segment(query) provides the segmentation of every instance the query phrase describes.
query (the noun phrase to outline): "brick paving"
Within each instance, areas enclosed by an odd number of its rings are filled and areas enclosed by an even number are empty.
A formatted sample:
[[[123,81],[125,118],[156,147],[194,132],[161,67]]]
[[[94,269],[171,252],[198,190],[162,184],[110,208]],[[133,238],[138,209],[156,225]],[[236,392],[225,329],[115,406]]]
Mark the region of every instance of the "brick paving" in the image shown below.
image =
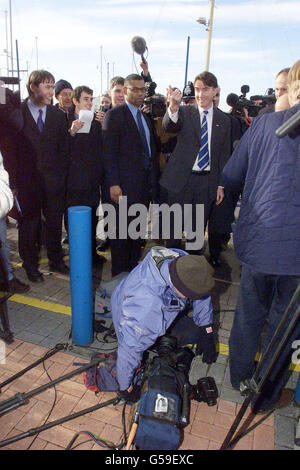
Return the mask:
[[[24,296],[13,296],[8,303],[9,317],[15,337],[14,343],[6,347],[6,363],[0,366],[0,383],[38,359],[59,342],[72,344],[69,337],[71,326],[70,308],[71,302],[68,276],[52,274],[47,271],[46,259],[42,259],[41,269],[45,274],[45,283],[38,285],[31,284],[31,290]],[[224,266],[214,274],[217,280],[213,295],[214,321],[218,331],[218,339],[221,351],[215,364],[211,366],[209,374],[215,378],[220,396],[216,406],[210,407],[205,404],[191,401],[190,422],[184,433],[180,450],[219,450],[222,443],[240,408],[243,398],[230,385],[228,366],[228,342],[239,285],[240,266],[234,255],[232,243],[223,256]],[[29,403],[0,417],[0,441],[6,439],[43,424],[51,411],[49,422],[103,402],[116,395],[109,393],[102,393],[97,396],[84,386],[82,376],[77,376],[56,385],[56,391],[51,388],[30,399]],[[106,407],[43,432],[36,437],[28,437],[5,447],[4,450],[63,450],[78,431],[89,431],[116,444],[121,441],[123,434],[121,405]],[[75,369],[74,363],[88,362],[88,358],[101,346],[97,338],[90,348],[78,348],[72,345],[68,351],[58,353],[25,375],[2,389],[0,402],[18,393],[25,393],[49,382],[48,373],[52,380]],[[278,411],[240,440],[234,450],[254,450],[293,449],[296,424],[300,409],[292,405],[285,409]],[[7,230],[11,245],[11,254],[15,267],[16,276],[26,281],[17,253],[16,228],[12,226]],[[94,271],[94,288],[98,287],[101,278],[106,280],[110,278],[110,255],[105,253],[106,261],[101,269]],[[197,379],[206,375],[207,367],[199,358],[195,358],[191,370],[190,377],[191,383],[196,383]],[[75,444],[77,450],[101,450],[98,446],[85,435],[81,434]],[[240,426],[252,425],[262,417],[254,417],[248,408]],[[294,371],[288,385],[295,389],[298,374]],[[126,410],[127,429],[130,419],[129,406]]]
[[[76,432],[87,430],[118,445],[123,435],[122,422],[122,405],[112,406],[112,405],[45,431],[41,432],[31,448],[34,437],[29,437],[16,443],[11,444],[3,448],[12,450],[39,449],[64,450]],[[180,449],[185,450],[196,450],[219,449],[239,409],[237,404],[220,398],[216,406],[209,407],[205,404],[192,401],[189,426],[184,430],[184,437]],[[10,412],[0,418],[0,439],[3,440],[43,424],[51,409],[55,398],[55,389],[51,388],[31,398],[29,403]],[[50,416],[49,422],[56,420],[111,398],[114,394],[103,393],[98,396],[87,390],[81,377],[75,377],[56,386],[57,392],[56,404]],[[1,365],[1,382],[12,373],[28,365],[28,351],[31,351],[30,359],[36,360],[44,350],[37,348],[31,344],[17,340],[14,344],[7,347],[7,364]],[[253,432],[241,439],[236,448],[248,450],[274,449],[274,421],[272,417]],[[2,389],[1,400],[14,396],[16,392],[24,393],[37,388],[44,382],[41,366],[39,370],[28,378],[25,376],[6,386]],[[82,359],[63,353],[59,353],[46,361],[46,369],[52,379],[68,372],[72,363]],[[95,443],[91,442],[82,445],[81,449],[96,450]],[[82,435],[76,444],[87,440],[86,436]],[[126,416],[127,426],[129,421],[129,412]]]

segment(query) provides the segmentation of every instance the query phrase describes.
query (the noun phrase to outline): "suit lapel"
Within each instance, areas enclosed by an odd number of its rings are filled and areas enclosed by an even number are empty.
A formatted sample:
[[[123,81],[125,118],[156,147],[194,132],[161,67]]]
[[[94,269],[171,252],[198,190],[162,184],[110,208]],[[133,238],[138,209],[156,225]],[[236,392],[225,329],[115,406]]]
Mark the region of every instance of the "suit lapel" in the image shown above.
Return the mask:
[[[211,135],[211,159],[215,158],[220,150],[220,145],[223,139],[221,139],[221,138],[223,134],[222,121],[220,112],[215,108],[214,107],[213,112],[212,130]]]
[[[46,111],[46,117],[42,134],[47,131],[47,128],[51,126],[51,124],[52,118],[51,120],[52,114],[52,108],[51,106],[47,106]]]
[[[127,105],[123,105],[125,106],[125,110],[126,120],[129,126],[132,133],[135,134],[135,138],[138,139],[139,142],[141,147],[141,151],[143,151],[143,143],[135,120],[130,110]],[[149,124],[146,117],[146,120],[148,127],[149,128]],[[151,130],[149,129],[150,132],[150,137],[151,135]],[[143,114],[144,116],[145,118],[145,114]]]
[[[126,118],[126,122],[127,122],[130,129],[132,133],[136,134],[136,138],[139,138],[141,141],[140,136],[135,120],[130,110],[126,104],[124,106],[124,110]]]
[[[27,100],[22,104],[24,115],[25,121],[25,125],[31,128],[36,134],[40,135],[40,132],[35,121],[27,104]]]
[[[23,104],[23,108],[25,113],[26,121],[27,125],[36,133],[40,136],[41,135],[47,130],[47,128],[51,126],[51,121],[52,111],[51,106],[47,106],[46,111],[46,117],[43,130],[42,134],[41,132],[40,132],[36,122],[35,121],[27,104],[27,99]]]
[[[191,123],[194,128],[196,137],[199,144],[199,148],[200,148],[201,142],[201,126],[200,115],[199,110],[197,105],[194,105],[190,107],[191,111],[190,113],[191,115]]]

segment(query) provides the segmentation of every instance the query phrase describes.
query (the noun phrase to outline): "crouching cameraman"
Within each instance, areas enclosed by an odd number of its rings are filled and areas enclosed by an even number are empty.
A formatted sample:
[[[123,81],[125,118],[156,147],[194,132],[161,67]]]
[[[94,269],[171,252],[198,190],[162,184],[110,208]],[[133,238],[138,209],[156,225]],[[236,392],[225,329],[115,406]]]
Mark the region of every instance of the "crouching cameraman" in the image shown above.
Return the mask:
[[[126,401],[134,401],[132,383],[135,373],[141,362],[143,353],[155,343],[157,339],[167,333],[177,338],[179,347],[192,343],[197,343],[197,354],[203,353],[202,361],[209,364],[216,361],[216,351],[212,325],[213,321],[212,317],[213,313],[210,292],[214,284],[212,275],[213,271],[209,264],[203,256],[189,255],[180,249],[169,249],[161,247],[153,247],[143,261],[117,285],[111,296],[111,306],[113,321],[118,341],[118,347],[116,367],[116,376],[122,396]],[[178,315],[188,310],[191,305],[193,312],[192,319],[185,314],[177,321],[175,327],[171,326]]]

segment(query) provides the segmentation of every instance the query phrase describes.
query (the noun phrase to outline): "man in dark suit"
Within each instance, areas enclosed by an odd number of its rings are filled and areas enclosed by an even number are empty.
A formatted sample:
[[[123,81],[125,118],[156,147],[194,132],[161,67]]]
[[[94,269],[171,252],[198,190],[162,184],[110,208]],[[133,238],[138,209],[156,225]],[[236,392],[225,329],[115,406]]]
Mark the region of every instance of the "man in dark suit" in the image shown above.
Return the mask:
[[[41,218],[43,213],[46,231],[46,246],[50,270],[65,273],[69,271],[63,260],[63,254],[61,246],[62,218],[65,200],[66,180],[69,162],[67,123],[63,113],[51,105],[54,92],[54,77],[48,72],[39,70],[31,73],[27,86],[29,98],[22,103],[22,110],[24,121],[24,126],[19,139],[18,159],[16,170],[16,188],[22,213],[22,219],[19,225],[19,250],[28,279],[33,282],[43,282],[43,276],[38,270],[39,251],[41,239]]]
[[[101,124],[94,119],[91,124],[91,128],[89,133],[78,133],[85,123],[79,120],[79,114],[81,110],[86,110],[91,111],[93,106],[93,90],[85,86],[79,86],[73,91],[72,98],[75,109],[73,118],[70,129],[70,165],[67,182],[67,192],[66,203],[67,207],[78,206],[87,206],[92,208],[92,255],[94,264],[100,263],[100,259],[96,252],[96,230],[98,219],[97,214],[100,198],[100,187],[103,177],[103,156],[102,133]]]
[[[231,122],[228,116],[213,106],[213,101],[218,91],[218,85],[216,77],[211,72],[204,72],[196,76],[194,83],[196,106],[180,106],[182,95],[178,89],[169,89],[169,99],[170,105],[164,118],[163,125],[166,131],[177,133],[177,144],[165,168],[160,181],[161,186],[168,191],[168,205],[178,203],[182,206],[190,203],[194,210],[198,204],[204,204],[204,229],[210,219],[212,212],[218,209],[224,198],[224,190],[220,185],[220,178],[223,167],[231,155]],[[219,258],[221,242],[219,231],[209,230],[210,261],[214,267],[220,266]],[[170,239],[168,245],[180,247],[181,242]],[[195,211],[192,216],[193,220],[193,233],[196,229]]]
[[[113,276],[126,271],[131,271],[137,264],[140,257],[143,242],[141,238],[134,240],[127,235],[126,239],[119,238],[118,228],[119,222],[118,213],[120,198],[126,196],[128,208],[133,204],[138,203],[148,206],[150,202],[156,195],[156,184],[158,176],[158,162],[154,132],[149,117],[140,110],[145,97],[145,83],[141,75],[131,74],[125,80],[124,92],[126,103],[107,112],[103,124],[104,148],[105,184],[107,196],[105,200],[109,200],[114,205],[117,215],[117,239],[111,239],[112,271]],[[132,218],[128,217],[128,225]]]

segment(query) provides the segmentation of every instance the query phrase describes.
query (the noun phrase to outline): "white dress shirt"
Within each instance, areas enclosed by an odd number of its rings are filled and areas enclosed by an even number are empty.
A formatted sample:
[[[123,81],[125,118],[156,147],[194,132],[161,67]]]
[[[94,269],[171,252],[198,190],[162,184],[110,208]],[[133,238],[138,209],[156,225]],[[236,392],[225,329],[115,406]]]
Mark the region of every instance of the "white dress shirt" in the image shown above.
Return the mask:
[[[209,164],[206,168],[205,171],[210,171],[211,153],[211,136],[212,132],[213,112],[213,105],[207,110],[208,114],[206,115],[208,131],[208,137],[209,159]],[[178,111],[175,113],[171,113],[170,108],[168,108],[168,113],[171,120],[175,123],[177,123],[178,119]],[[204,116],[204,109],[198,106],[199,113],[200,125],[200,127]],[[199,167],[197,164],[198,159],[198,154],[197,156],[194,165],[192,169],[194,171],[200,171]],[[201,146],[198,153],[199,154]]]
[[[28,107],[32,115],[32,116],[36,123],[37,123],[39,116],[39,110],[42,110],[42,118],[45,125],[47,107],[45,104],[43,107],[39,107],[34,104],[30,99],[28,99],[27,104]]]

